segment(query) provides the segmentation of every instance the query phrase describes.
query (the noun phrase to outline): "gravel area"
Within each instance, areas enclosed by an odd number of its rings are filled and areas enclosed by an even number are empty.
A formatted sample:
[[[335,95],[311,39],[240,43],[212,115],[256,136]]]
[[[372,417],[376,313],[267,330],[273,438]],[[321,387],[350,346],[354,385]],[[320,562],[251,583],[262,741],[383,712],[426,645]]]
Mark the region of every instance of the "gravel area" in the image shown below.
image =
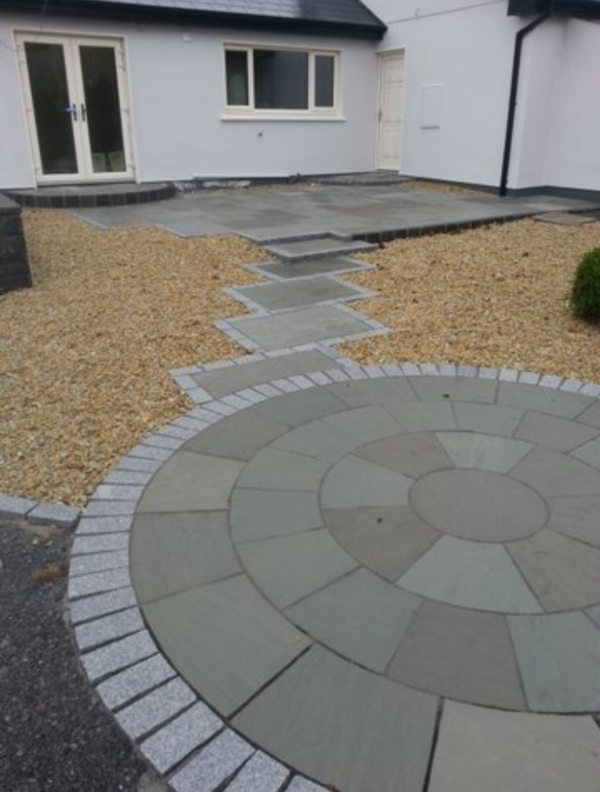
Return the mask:
[[[600,382],[600,328],[574,319],[569,315],[568,300],[576,266],[583,253],[591,248],[600,246],[600,223],[572,226],[561,226],[527,220],[457,233],[396,241],[360,258],[378,267],[371,271],[346,277],[350,282],[381,292],[377,298],[360,302],[360,311],[392,328],[391,334],[344,345],[342,351],[364,365],[394,362],[448,362],[529,370]]]
[[[26,527],[6,523],[0,525],[0,697],[2,703],[0,719],[0,788],[6,792],[165,792],[168,786],[155,777],[90,688],[82,673],[65,615],[66,563],[72,533],[48,527]]]
[[[246,312],[242,305],[222,294],[222,286],[257,281],[238,265],[266,259],[265,254],[249,242],[231,236],[185,240],[156,229],[99,230],[65,212],[24,212],[24,226],[36,288],[6,294],[0,300],[0,493],[81,505],[119,459],[144,436],[193,406],[171,380],[168,370],[240,354],[241,350],[212,327],[212,320]]]

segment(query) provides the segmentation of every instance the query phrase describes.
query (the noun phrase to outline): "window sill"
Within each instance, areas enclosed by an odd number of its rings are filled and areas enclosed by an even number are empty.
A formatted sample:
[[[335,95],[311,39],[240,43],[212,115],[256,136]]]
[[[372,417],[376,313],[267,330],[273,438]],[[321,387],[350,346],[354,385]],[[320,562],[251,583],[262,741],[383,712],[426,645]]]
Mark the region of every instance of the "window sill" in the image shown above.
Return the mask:
[[[345,116],[340,114],[296,113],[292,112],[272,113],[267,112],[243,113],[228,112],[221,115],[221,121],[271,122],[275,121],[284,122],[344,122],[347,120]]]

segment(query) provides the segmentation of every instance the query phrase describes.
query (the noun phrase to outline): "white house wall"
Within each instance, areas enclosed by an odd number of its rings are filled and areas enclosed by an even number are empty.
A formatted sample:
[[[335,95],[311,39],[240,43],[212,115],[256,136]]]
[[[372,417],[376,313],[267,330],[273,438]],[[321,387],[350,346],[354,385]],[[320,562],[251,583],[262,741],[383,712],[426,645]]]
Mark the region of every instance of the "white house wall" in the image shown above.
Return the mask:
[[[125,38],[131,98],[136,178],[142,182],[161,180],[185,180],[197,177],[283,176],[371,170],[374,166],[376,123],[376,58],[372,42],[224,30],[185,29],[177,26],[54,19],[46,17],[40,32]],[[224,42],[306,47],[341,51],[342,120],[269,121],[265,120],[225,120]],[[34,179],[13,38],[14,30],[39,30],[38,18],[32,15],[1,15],[0,20],[0,188],[34,186]]]
[[[576,187],[583,190],[600,191],[600,23],[569,20],[565,25],[564,44],[557,73],[556,88],[549,128],[545,184],[561,187]]]

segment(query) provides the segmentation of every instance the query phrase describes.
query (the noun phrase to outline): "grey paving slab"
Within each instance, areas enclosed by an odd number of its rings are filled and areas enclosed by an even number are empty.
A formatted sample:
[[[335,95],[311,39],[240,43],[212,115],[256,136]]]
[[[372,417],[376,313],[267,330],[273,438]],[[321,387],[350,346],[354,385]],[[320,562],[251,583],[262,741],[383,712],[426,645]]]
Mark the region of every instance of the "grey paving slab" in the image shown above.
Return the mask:
[[[335,360],[319,351],[315,350],[285,355],[280,357],[242,365],[234,365],[224,368],[200,373],[192,376],[197,385],[208,391],[214,398],[220,398],[229,393],[237,392],[245,388],[297,374],[338,367]]]
[[[578,420],[583,422],[586,424],[600,428],[600,400],[595,398],[589,405],[578,417]]]
[[[599,470],[600,470],[600,440],[594,440],[585,444],[570,452],[572,456],[586,463]]]
[[[231,416],[204,430],[186,444],[183,450],[214,456],[247,461],[251,459],[257,451],[285,432],[289,430],[288,426],[280,422],[272,420],[251,409]]]
[[[225,727],[223,723],[203,702],[196,702],[193,706],[147,739],[141,745],[141,749],[144,754],[161,773],[167,772],[193,751],[205,743]]]
[[[385,403],[385,408],[394,418],[398,425],[397,432],[443,431],[457,429],[457,423],[451,404],[442,402],[407,403],[391,397]]]
[[[331,584],[286,610],[286,615],[302,629],[330,648],[359,664],[376,672],[383,673],[421,602],[420,598],[382,581],[379,577],[364,569],[359,569]]]
[[[424,376],[410,378],[411,384],[420,400],[434,400],[467,401],[477,403],[493,403],[495,399],[498,385],[495,380],[485,380],[468,377],[433,377]]]
[[[221,713],[227,715],[234,711],[265,685],[310,644],[309,639],[298,631],[263,599],[243,575],[176,595],[143,607],[147,621],[170,660],[186,680],[211,704]]]
[[[301,777],[297,776],[293,780],[289,787],[287,788],[286,792],[326,792],[325,788]]]
[[[80,520],[77,531],[77,537],[92,534],[102,534],[114,532],[128,532],[133,520],[133,514],[126,515],[91,517],[84,517]]]
[[[143,495],[138,508],[138,512],[181,512],[227,509],[229,495],[237,477],[243,468],[243,462],[183,451],[179,451],[163,466]]]
[[[112,710],[167,681],[175,676],[175,672],[162,655],[156,654],[112,676],[97,686],[97,691],[107,707]]]
[[[38,501],[22,498],[13,497],[0,494],[0,519],[23,518],[33,509],[38,505]]]
[[[129,560],[128,552],[125,550],[118,551],[106,552],[82,555],[72,556],[70,563],[70,573],[71,577],[115,569],[128,566]]]
[[[337,542],[362,564],[393,583],[440,537],[440,533],[418,518],[410,506],[395,506],[385,508],[379,507],[352,509],[342,509],[324,510],[323,515],[326,524]]]
[[[243,488],[297,491],[317,491],[323,476],[330,466],[329,462],[278,448],[267,447],[258,452],[242,471],[237,482],[237,487]]]
[[[355,456],[350,455],[345,457],[332,468],[324,479],[321,491],[321,505],[327,509],[365,507],[374,506],[396,506],[408,503],[408,494],[413,480],[404,475],[390,469]]]
[[[415,434],[391,436],[363,446],[354,453],[361,458],[389,468],[413,478],[417,478],[436,469],[453,467],[452,461],[434,434],[424,432]]]
[[[282,283],[261,284],[244,287],[235,287],[230,293],[234,298],[238,295],[245,301],[252,303],[264,310],[271,312],[300,307],[333,301],[343,301],[356,300],[369,294],[356,287],[327,276],[316,276],[308,279],[297,279]]]
[[[598,671],[600,660],[600,631],[581,611],[540,616],[509,616],[508,621],[529,707],[535,711],[568,713],[583,712],[596,712],[600,707],[600,678]]]
[[[282,760],[325,785],[351,792],[363,792],[368,789],[380,792],[422,792],[434,726],[437,702],[435,698],[402,687],[356,666],[322,649],[314,648],[297,662],[254,700],[234,720],[234,726]]]
[[[595,606],[595,607],[588,609],[586,612],[590,619],[600,628],[600,606]]]
[[[329,390],[341,399],[350,407],[360,407],[383,403],[390,398],[403,401],[416,401],[416,395],[408,380],[403,377],[394,377],[375,380],[356,381],[340,383],[328,386]]]
[[[266,250],[273,253],[278,258],[290,261],[316,257],[326,254],[344,255],[350,253],[354,253],[371,250],[373,246],[359,240],[346,239],[335,236],[324,235],[319,237],[306,238],[289,241],[285,240],[265,245]]]
[[[478,469],[486,471],[494,471],[498,473],[506,473],[532,450],[532,443],[473,432],[467,433],[439,432],[436,437],[457,467]]]
[[[512,713],[448,702],[445,706],[433,765],[429,792],[533,792],[597,792],[600,769],[600,733],[591,718],[573,717],[552,717],[534,714]]]
[[[156,653],[157,649],[148,632],[144,630],[132,635],[90,652],[82,657],[82,663],[89,678],[94,681],[137,662]]]
[[[75,624],[94,618],[125,609],[136,604],[135,594],[132,587],[128,587],[119,589],[73,601],[69,605],[69,610],[71,622]]]
[[[346,408],[344,412],[334,415],[324,416],[323,420],[330,425],[365,443],[384,437],[390,434],[395,434],[401,431],[397,421],[391,416],[387,410],[380,406],[367,406],[351,409]]]
[[[238,545],[238,550],[243,564],[251,578],[277,607],[284,608],[292,604],[345,574],[357,566],[357,562],[335,543],[327,530],[314,530]]]
[[[227,780],[233,776],[239,769],[254,753],[254,749],[245,741],[228,729],[208,745],[206,749],[191,760],[171,779],[170,783],[177,792],[217,792]]]
[[[263,350],[272,350],[282,347],[292,347],[312,342],[326,342],[335,339],[355,337],[373,333],[373,327],[357,313],[354,313],[335,305],[309,307],[265,317],[232,319],[228,320],[230,326]]]
[[[596,495],[600,492],[600,472],[577,460],[573,459],[551,449],[536,447],[529,455],[511,470],[511,476],[525,482],[546,497],[564,497]]]
[[[302,391],[271,399],[253,407],[252,411],[284,424],[290,427],[297,427],[308,422],[346,409],[345,403],[323,388],[316,388],[312,390]]]
[[[410,490],[410,502],[417,515],[437,529],[461,538],[481,542],[507,542],[529,536],[544,527],[548,517],[548,511],[544,500],[532,489],[506,476],[484,470],[451,469],[434,471],[419,479]]]
[[[126,532],[113,533],[77,536],[73,544],[71,552],[73,556],[83,554],[97,553],[99,552],[124,550],[128,548],[129,544],[129,534]]]
[[[571,420],[529,411],[524,417],[515,436],[531,442],[551,447],[559,451],[569,451],[598,436],[598,429],[581,424]]]
[[[509,709],[522,710],[526,707],[506,619],[503,615],[457,608],[441,603],[426,601],[419,610],[404,636],[387,672],[388,677],[411,687],[460,701]]]
[[[524,410],[530,410],[566,418],[574,418],[593,403],[593,399],[580,395],[533,386],[504,382],[500,382],[498,388],[497,403],[502,406],[518,408]]]
[[[197,512],[193,513],[138,514],[134,522],[131,550],[131,568],[133,583],[139,601],[144,603],[238,574],[241,570],[229,536],[226,512]]]
[[[356,438],[320,420],[316,420],[303,425],[282,435],[272,443],[272,448],[279,448],[318,459],[333,462],[338,460],[346,454],[354,450],[362,442]]]
[[[117,713],[116,718],[120,725],[131,737],[136,738],[146,733],[167,720],[193,703],[196,697],[191,689],[179,679],[175,678],[154,690]]]
[[[546,611],[559,611],[589,606],[600,602],[600,548],[595,548],[558,533],[544,531],[524,541],[511,543],[507,548],[517,565],[542,604]]]
[[[491,611],[521,613],[540,613],[542,608],[526,584],[503,546],[471,542],[445,535],[415,563],[398,581],[399,586],[422,596],[461,607]]]
[[[322,527],[322,522],[317,493],[303,492],[269,491],[246,489],[235,489],[231,498],[230,521],[232,536],[235,542],[246,542]]]
[[[130,573],[128,567],[122,568],[78,576],[70,578],[68,591],[70,599],[74,599],[126,587],[131,585]]]
[[[590,544],[600,547],[600,522],[598,518],[600,511],[600,495],[586,497],[549,499],[550,515],[547,527],[552,530]]]
[[[29,522],[41,524],[52,524],[60,527],[71,528],[76,524],[80,516],[80,511],[78,508],[61,504],[42,502],[29,511],[27,516]]]
[[[253,269],[271,277],[287,281],[302,278],[335,273],[361,271],[368,267],[364,263],[342,256],[324,256],[313,259],[305,259],[293,262],[279,261],[272,263],[255,265]]]
[[[120,637],[142,630],[144,625],[141,615],[137,607],[133,607],[119,612],[108,615],[75,627],[75,635],[78,646],[82,650],[103,644]]]
[[[227,788],[226,792],[281,792],[285,782],[290,776],[289,770],[278,762],[258,750],[242,769]]]

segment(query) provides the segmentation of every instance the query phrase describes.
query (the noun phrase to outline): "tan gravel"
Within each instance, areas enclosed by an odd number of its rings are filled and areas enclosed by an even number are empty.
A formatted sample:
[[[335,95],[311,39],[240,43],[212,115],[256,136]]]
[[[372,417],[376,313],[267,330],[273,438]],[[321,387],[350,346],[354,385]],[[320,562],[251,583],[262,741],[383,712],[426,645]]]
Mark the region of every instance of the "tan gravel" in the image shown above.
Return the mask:
[[[568,299],[576,265],[584,252],[600,245],[600,223],[566,227],[528,220],[447,235],[441,235],[396,241],[361,258],[378,266],[376,270],[353,276],[348,280],[381,293],[377,298],[360,302],[359,310],[391,327],[390,335],[344,345],[341,350],[365,365],[392,362],[449,362],[530,370],[600,382],[600,328],[572,319],[568,309]]]
[[[156,229],[98,230],[65,212],[24,212],[24,222],[35,287],[0,297],[0,493],[81,505],[118,459],[142,438],[192,406],[170,379],[168,370],[240,354],[240,349],[211,327],[212,320],[245,312],[241,305],[220,293],[224,285],[257,281],[238,265],[266,258],[255,245],[232,236],[184,240]]]

